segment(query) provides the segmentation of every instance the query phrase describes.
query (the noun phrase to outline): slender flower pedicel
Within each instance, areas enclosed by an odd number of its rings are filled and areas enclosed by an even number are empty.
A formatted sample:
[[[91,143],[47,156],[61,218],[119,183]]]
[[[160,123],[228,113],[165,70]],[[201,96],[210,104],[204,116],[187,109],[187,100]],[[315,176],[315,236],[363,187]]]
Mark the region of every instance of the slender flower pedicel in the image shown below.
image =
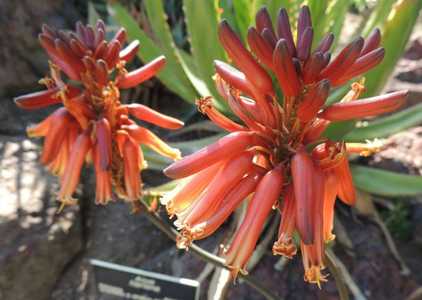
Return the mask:
[[[331,122],[370,117],[393,111],[402,105],[408,92],[400,91],[381,96],[358,100],[363,90],[363,80],[352,84],[352,88],[338,104],[325,105],[330,89],[346,83],[377,65],[384,57],[384,50],[380,46],[380,32],[375,29],[366,41],[359,37],[349,44],[334,58],[329,51],[335,37],[330,32],[318,43],[313,40],[313,31],[309,9],[305,6],[300,9],[297,27],[297,36],[293,36],[286,10],[280,9],[275,30],[265,7],[256,14],[256,27],[249,29],[247,39],[251,52],[245,47],[226,21],[220,24],[219,39],[236,68],[220,61],[215,61],[216,73],[215,77],[216,87],[240,122],[233,121],[216,110],[210,97],[201,99],[197,103],[200,111],[205,114],[217,125],[230,132],[216,142],[174,163],[165,170],[165,174],[172,178],[184,178],[176,189],[163,196],[162,203],[166,205],[169,214],[177,217],[175,224],[182,231],[177,246],[187,248],[193,240],[205,238],[214,232],[242,202],[248,203],[247,212],[231,242],[225,246],[222,254],[234,277],[239,272],[246,272],[246,267],[272,208],[277,208],[281,215],[278,238],[273,247],[273,253],[291,258],[298,252],[293,236],[296,231],[299,236],[306,281],[320,285],[327,277],[322,271],[324,267],[324,244],[334,239],[333,228],[334,206],[337,195],[345,204],[353,205],[356,197],[348,161],[348,153],[370,154],[378,149],[378,145],[353,143],[349,145],[342,141],[332,141],[322,135]],[[281,100],[278,95],[280,88],[283,95]]]
[[[136,56],[139,46],[139,41],[133,41],[127,47],[122,48],[126,40],[126,31],[121,28],[109,42],[105,40],[105,26],[102,21],[98,21],[95,28],[77,23],[75,32],[59,31],[44,25],[39,40],[51,59],[50,66],[50,75],[39,82],[46,86],[46,90],[18,97],[14,100],[18,106],[25,109],[37,109],[60,103],[64,105],[39,124],[28,128],[28,135],[32,137],[44,137],[44,148],[40,160],[52,172],[60,177],[61,183],[59,198],[63,205],[74,203],[72,196],[78,184],[81,170],[85,162],[93,162],[96,176],[96,203],[105,204],[112,199],[112,187],[118,196],[132,202],[135,207],[142,192],[140,172],[146,165],[139,145],[144,144],[160,154],[173,159],[180,159],[180,152],[170,147],[149,130],[136,124],[129,116],[168,129],[177,129],[184,125],[181,121],[159,113],[141,104],[133,104],[125,105],[120,102],[120,90],[133,87],[154,76],[165,64],[165,58],[161,56],[137,70],[129,72],[125,69],[125,64]],[[62,78],[63,73],[69,80]]]

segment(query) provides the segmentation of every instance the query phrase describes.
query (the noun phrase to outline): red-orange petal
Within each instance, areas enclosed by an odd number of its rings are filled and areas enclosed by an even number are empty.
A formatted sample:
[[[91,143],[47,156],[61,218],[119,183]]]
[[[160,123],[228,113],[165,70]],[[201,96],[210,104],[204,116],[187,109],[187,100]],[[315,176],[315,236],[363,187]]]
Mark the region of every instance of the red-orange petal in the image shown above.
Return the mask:
[[[261,146],[265,145],[264,141],[254,132],[235,132],[227,135],[216,142],[192,154],[185,157],[181,160],[174,163],[165,169],[164,172],[168,177],[175,178],[181,178],[186,177],[218,162],[219,161],[238,154],[249,148],[256,146]]]
[[[319,139],[323,133],[330,123],[330,121],[322,119],[316,118],[318,119],[315,119],[311,126],[306,130],[304,137],[304,143],[306,144],[311,143]]]
[[[84,129],[88,128],[89,122],[90,120],[94,119],[95,115],[93,111],[84,99],[85,96],[82,94],[77,97],[73,98],[70,98],[66,97],[63,102],[64,105],[69,112],[78,122],[80,126]]]
[[[61,103],[61,99],[57,96],[57,92],[59,92],[60,88],[57,87],[50,89],[28,94],[14,98],[15,104],[21,108],[30,110],[37,109],[49,106],[54,104]]]
[[[107,83],[109,79],[108,78],[108,68],[107,64],[104,60],[100,59],[96,61],[95,68],[95,80],[96,80],[98,84],[105,86]]]
[[[108,45],[107,41],[104,40],[98,44],[94,53],[94,55],[93,55],[95,59],[100,59],[104,60],[104,57],[107,50],[107,45]],[[111,69],[111,66],[110,67]]]
[[[58,51],[55,46],[54,39],[50,37],[43,33],[38,36],[40,42],[42,46],[55,64],[71,79],[75,80],[79,80],[79,74],[76,69],[68,62],[64,59]]]
[[[295,56],[296,54],[296,50],[294,42],[288,15],[287,10],[283,8],[279,10],[279,11],[277,19],[277,27],[276,25],[278,40],[283,39],[287,42],[286,43],[290,56]]]
[[[246,124],[246,126],[253,130],[257,128],[259,132],[259,126],[254,119],[257,114],[261,115],[262,111],[258,109],[254,109],[254,114],[253,114],[245,108],[242,102],[241,97],[238,92],[234,90],[224,81],[222,77],[217,74],[215,77],[216,86],[219,93],[223,96],[225,100],[227,100],[229,106],[235,115]]]
[[[184,124],[183,122],[177,119],[160,113],[144,105],[140,104],[130,104],[126,106],[128,110],[128,113],[140,120],[159,126],[163,128],[172,129],[177,129],[181,128]]]
[[[258,31],[261,35],[264,30],[265,29],[269,30],[271,34],[274,38],[275,40],[275,35],[271,18],[268,11],[266,7],[265,6],[261,8],[260,8],[256,14],[255,22],[257,31]]]
[[[356,198],[356,193],[355,188],[353,182],[352,175],[350,170],[349,163],[345,155],[338,166],[334,168],[333,172],[334,171],[337,177],[338,181],[338,195],[341,200],[345,203],[349,205],[354,205]]]
[[[126,142],[126,140],[129,136],[128,132],[124,130],[119,130],[116,132],[115,139],[116,143],[119,150],[119,153],[122,158],[123,156],[123,152],[124,146]]]
[[[127,34],[125,28],[120,28],[116,33],[112,39],[111,41],[113,41],[117,40],[122,46],[125,43],[127,38]]]
[[[95,202],[98,204],[106,204],[112,198],[111,185],[111,172],[103,168],[101,160],[99,148],[97,143],[97,148],[93,151],[94,161],[95,174],[96,180],[96,185]]]
[[[105,51],[103,58],[107,63],[109,69],[113,69],[116,65],[119,59],[119,52],[122,44],[117,40],[111,40],[113,41],[109,42]]]
[[[142,67],[136,70],[130,72],[126,74],[119,78],[117,84],[119,88],[127,89],[138,85],[154,76],[160,70],[165,66],[166,60],[164,56],[160,56]]]
[[[286,40],[282,39],[277,42],[276,48],[273,53],[273,60],[274,72],[285,96],[297,96],[300,91],[300,84],[296,69],[293,63],[292,57],[288,50],[288,46]]]
[[[125,187],[127,195],[128,200],[133,201],[138,200],[141,195],[141,188],[140,165],[141,155],[139,147],[135,141],[131,137],[127,137],[123,149],[124,171],[124,177]]]
[[[350,69],[340,77],[333,80],[332,83],[333,86],[337,86],[343,84],[352,78],[362,74],[373,68],[377,65],[383,60],[385,52],[384,48],[378,48],[358,58]]]
[[[262,176],[253,172],[252,174],[249,174],[245,177],[228,193],[219,209],[207,220],[197,224],[195,224],[189,229],[192,239],[202,239],[208,237],[218,229],[230,215],[241,203],[249,195],[254,191]]]
[[[119,52],[119,56],[121,60],[123,60],[127,62],[131,61],[136,55],[138,51],[140,44],[138,40],[134,40],[127,46]]]
[[[330,80],[330,81],[334,80],[338,77],[345,73],[349,69],[350,69],[353,64],[359,56],[363,46],[364,42],[363,38],[359,37],[346,46],[337,56],[326,68],[321,71],[319,78],[322,79],[326,78]]]
[[[246,152],[233,159],[228,161],[218,174],[214,178],[210,183],[206,193],[201,196],[195,203],[193,208],[189,214],[183,222],[183,223],[189,227],[196,223],[204,221],[210,217],[217,210],[224,198],[231,189],[236,186],[241,179],[252,169],[253,164],[252,160],[254,155],[252,152]]]
[[[239,229],[237,231],[233,240],[229,248],[224,255],[226,263],[232,271],[232,276],[235,277],[238,271],[243,270],[247,262],[252,254],[260,235],[266,220],[272,208],[277,201],[282,191],[284,179],[283,176],[283,168],[277,167],[267,173],[266,173],[257,186],[256,191],[248,206],[246,214]]]
[[[324,249],[324,242],[323,219],[324,206],[325,188],[325,183],[326,179],[324,173],[317,165],[314,169],[315,170],[313,178],[314,184],[314,195],[312,211],[312,216],[314,231],[314,243],[315,251],[314,256],[312,260],[314,264],[319,266],[323,265]]]
[[[132,138],[137,142],[145,145],[149,147],[156,152],[166,157],[168,157],[174,160],[177,160],[181,158],[181,154],[179,150],[171,147],[152,132],[145,128],[135,125],[128,126],[123,126],[122,128],[127,131]]]
[[[62,176],[67,165],[69,157],[70,147],[70,143],[69,136],[70,135],[66,136],[62,143],[59,151],[56,157],[47,165],[47,169],[52,173],[57,176]]]
[[[82,62],[74,53],[65,42],[59,39],[55,39],[54,43],[57,51],[61,57],[64,62],[69,65],[73,69],[76,74],[77,78],[79,79],[81,75],[85,70],[84,66]]]
[[[38,137],[45,136],[47,135],[50,128],[53,116],[51,115],[39,123],[35,125],[29,126],[26,130],[28,136],[31,137]]]
[[[85,160],[86,156],[91,149],[92,144],[91,142],[90,133],[87,129],[86,131],[79,135],[71,152],[69,162],[62,177],[61,182],[61,188],[59,193],[59,197],[64,203],[72,199],[72,195],[76,188],[79,182],[80,175],[83,164]]]
[[[360,54],[361,57],[366,54],[374,50],[379,47],[381,40],[381,33],[379,29],[377,28],[373,29],[373,30],[365,41],[363,48]]]
[[[218,60],[214,60],[214,64],[217,74],[220,75],[223,80],[231,86],[251,96],[253,93],[251,83],[246,77],[245,74],[228,64]]]
[[[306,123],[314,119],[318,112],[324,104],[328,96],[330,87],[330,82],[327,80],[321,80],[320,82],[310,88],[310,89],[304,97],[302,101],[298,106],[297,111],[297,116],[302,122]]]
[[[318,117],[332,121],[340,121],[356,119],[373,116],[394,111],[405,103],[406,98],[408,94],[408,90],[404,90],[383,95],[354,101],[333,104],[320,113]]]
[[[325,173],[325,183],[323,213],[323,228],[324,242],[328,242],[334,239],[333,231],[334,219],[334,213],[336,197],[338,189],[338,181],[336,176],[333,172],[329,171]]]
[[[238,36],[234,32],[226,21],[221,21],[219,28],[219,38],[223,46],[227,52],[230,57],[241,70],[245,73],[246,77],[253,81],[256,86],[261,92],[269,94],[273,94],[273,90],[271,77],[267,73],[264,68],[259,65],[259,64],[248,51],[244,46]]]
[[[293,238],[293,233],[295,229],[296,225],[296,207],[293,187],[291,183],[285,190],[284,200],[282,205],[281,218],[278,235],[278,240],[274,244],[272,249],[273,255],[282,255],[290,259],[297,253],[297,249],[294,243]]]
[[[207,115],[212,121],[214,123],[218,126],[230,132],[248,130],[244,126],[240,125],[228,118],[217,110],[213,106],[211,97],[205,97],[197,100],[196,103],[200,112]]]
[[[41,155],[41,162],[44,164],[51,162],[56,156],[59,152],[61,145],[67,134],[72,122],[76,123],[75,119],[71,116],[65,108],[61,108],[56,110],[51,117],[50,125],[46,134],[44,142],[43,151]]]
[[[312,244],[314,241],[314,233],[312,221],[312,207],[315,187],[313,178],[314,170],[314,164],[310,156],[306,152],[305,150],[299,150],[293,157],[291,163],[291,170],[294,188],[294,193],[296,201],[296,225],[302,240],[306,244]]]
[[[206,188],[213,179],[222,165],[219,163],[205,169],[200,172],[185,179],[181,182],[178,185],[175,189],[165,194],[161,199],[161,203],[166,206],[167,211],[169,215],[172,215],[180,213],[189,207]]]
[[[309,84],[315,81],[316,81],[320,71],[322,70],[324,63],[324,57],[322,52],[318,51],[312,54],[306,61],[303,67],[303,80],[305,84]]]
[[[269,43],[264,39],[261,36],[255,28],[251,27],[250,27],[247,35],[248,43],[251,49],[255,54],[259,60],[261,62],[270,68],[272,68],[273,64],[272,59],[272,49]]]
[[[112,150],[112,135],[110,125],[106,118],[102,118],[96,122],[95,127],[96,133],[97,149],[97,153],[100,164],[102,170],[107,170],[110,166],[111,162]]]

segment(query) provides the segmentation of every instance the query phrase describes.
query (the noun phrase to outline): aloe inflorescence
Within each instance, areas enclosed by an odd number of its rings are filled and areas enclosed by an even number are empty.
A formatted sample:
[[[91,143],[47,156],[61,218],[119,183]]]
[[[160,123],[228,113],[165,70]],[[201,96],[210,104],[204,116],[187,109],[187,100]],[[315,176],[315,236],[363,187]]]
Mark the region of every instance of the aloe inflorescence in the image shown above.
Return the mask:
[[[105,39],[106,27],[102,21],[98,21],[95,27],[77,22],[75,32],[57,30],[44,25],[38,39],[50,58],[50,74],[39,82],[47,88],[42,91],[18,97],[14,100],[18,106],[25,109],[38,109],[59,103],[63,105],[40,123],[27,129],[28,135],[32,137],[44,137],[44,146],[40,161],[52,172],[60,177],[61,187],[58,197],[62,204],[74,203],[73,194],[77,186],[82,168],[85,162],[93,162],[96,176],[96,203],[105,204],[113,198],[113,189],[119,197],[127,200],[137,206],[142,192],[140,173],[145,164],[140,144],[144,144],[161,154],[173,159],[180,159],[180,152],[170,147],[149,130],[136,124],[131,117],[169,129],[177,129],[184,125],[181,121],[159,113],[141,104],[122,104],[120,100],[120,90],[134,87],[155,75],[165,64],[165,58],[161,56],[140,68],[130,72],[126,71],[125,64],[134,58],[138,51],[139,41],[134,41],[124,48],[126,40],[126,32],[122,27],[109,42]]]
[[[365,99],[358,99],[365,88],[362,81],[353,83],[351,89],[339,103],[325,105],[332,88],[346,83],[377,65],[384,57],[384,50],[380,46],[380,32],[376,30],[365,40],[360,37],[351,42],[334,57],[329,52],[334,39],[333,34],[328,34],[320,41],[313,41],[313,31],[309,9],[305,6],[300,9],[295,36],[291,28],[286,10],[280,9],[274,30],[268,11],[264,8],[258,11],[256,18],[256,26],[249,29],[247,37],[250,52],[225,20],[219,26],[219,39],[236,68],[221,61],[215,61],[215,81],[217,89],[226,101],[237,118],[233,120],[220,113],[213,105],[213,99],[208,97],[197,100],[199,110],[205,114],[217,125],[230,133],[216,142],[172,164],[164,171],[167,176],[177,179],[184,178],[179,185],[162,199],[170,215],[178,217],[175,223],[181,232],[177,246],[187,249],[192,241],[207,237],[217,230],[236,208],[247,201],[247,211],[231,242],[223,248],[222,255],[234,278],[239,271],[244,272],[272,208],[277,208],[281,216],[278,238],[273,247],[273,253],[291,258],[297,253],[296,244],[300,245],[305,271],[305,281],[318,284],[326,280],[324,269],[324,244],[334,239],[333,231],[334,206],[337,195],[346,204],[353,205],[356,197],[348,162],[348,153],[359,153],[367,155],[378,149],[372,144],[348,144],[343,141],[333,141],[323,136],[324,131],[331,122],[375,116],[395,110],[404,103],[407,92],[401,91]],[[299,242],[294,242],[294,232],[298,232]]]

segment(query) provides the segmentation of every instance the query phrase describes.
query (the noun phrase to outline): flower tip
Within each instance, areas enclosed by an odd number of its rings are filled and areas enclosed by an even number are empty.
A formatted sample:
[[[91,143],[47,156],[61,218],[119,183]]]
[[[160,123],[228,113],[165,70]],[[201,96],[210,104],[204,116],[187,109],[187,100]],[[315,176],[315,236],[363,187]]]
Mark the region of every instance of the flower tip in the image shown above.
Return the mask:
[[[257,12],[256,15],[258,16],[263,14],[263,13],[267,14],[268,12],[267,4],[266,6],[264,3],[264,6],[263,4]]]
[[[297,248],[294,243],[290,240],[286,240],[288,241],[277,241],[273,244],[272,251],[273,255],[280,255],[288,259],[293,259],[297,252]]]
[[[155,59],[153,61],[149,62],[155,66],[155,70],[154,75],[157,73],[165,66],[166,62],[166,57],[163,55],[161,55]]]
[[[182,159],[182,155],[180,150],[178,149],[174,149],[174,153],[172,158],[176,161]]]
[[[219,60],[214,60],[213,63],[216,69],[218,66],[221,66],[223,62]]]
[[[226,19],[223,19],[220,23],[218,27],[218,33],[220,41],[225,49],[227,45],[227,44],[234,43],[240,43],[240,41],[238,37],[234,31],[233,30],[229,23]]]
[[[407,90],[402,90],[397,92],[397,93],[402,95],[403,98],[407,98],[409,94],[409,90],[405,89]]]
[[[162,64],[162,66],[164,66],[166,62],[166,57],[164,55],[160,55],[160,56],[156,58],[157,64],[158,62]]]
[[[116,33],[113,38],[112,41],[119,41],[121,45],[122,44],[125,42],[127,37],[126,30],[125,28],[120,28]]]
[[[389,93],[381,96],[377,96],[377,98],[384,98],[394,100],[404,100],[408,97],[409,93],[409,90],[407,89],[403,90],[401,90]]]
[[[322,274],[321,271],[321,267],[319,266],[312,266],[307,270],[305,272],[304,278],[305,282],[313,283],[317,285],[320,290],[321,288],[321,283],[326,282],[327,280],[327,275]]]
[[[96,28],[100,29],[101,28],[105,28],[105,24],[103,20],[102,19],[98,19],[96,23]]]
[[[179,249],[183,249],[187,251],[189,250],[189,248],[192,244],[192,237],[189,231],[189,229],[184,228],[181,233],[181,234],[177,236],[176,243],[176,247]]]
[[[230,26],[227,20],[228,19],[222,19],[219,25],[219,26],[221,29],[229,27],[227,28],[230,28]]]
[[[249,35],[257,33],[257,29],[256,31],[255,27],[251,26],[249,26],[247,32],[248,37]]]
[[[163,170],[164,175],[165,175],[170,178],[176,178],[174,177],[175,175],[173,171],[173,169],[172,165],[174,164],[172,164],[170,165]]]
[[[353,48],[357,48],[359,47],[361,48],[363,46],[364,42],[365,42],[363,37],[360,36],[358,37],[351,42],[351,43],[353,46]]]
[[[288,52],[288,48],[286,39],[282,38],[280,39],[279,39],[276,45],[276,48],[279,49],[284,52]]]
[[[385,49],[382,47],[380,47],[378,48],[374,50],[373,49],[374,55],[375,58],[380,58],[381,61],[384,58],[385,54]]]
[[[379,44],[381,40],[381,31],[377,26],[376,29],[375,27],[370,35],[370,39],[371,38],[376,41],[377,44]]]
[[[174,129],[178,129],[184,127],[185,123],[183,121],[179,120],[177,120],[178,122],[176,123],[178,123],[177,125],[178,127]]]
[[[57,87],[49,89],[40,91],[15,97],[13,100],[18,107],[23,109],[32,110],[46,107],[55,104],[60,103],[61,99],[56,94],[61,90]]]
[[[120,51],[119,54],[120,59],[121,59],[127,62],[132,60],[138,52],[139,46],[140,48],[140,44],[139,40],[134,40],[125,48]]]
[[[363,37],[360,36],[355,39],[349,44],[350,46],[350,53],[360,53],[364,45],[365,41]]]
[[[324,80],[321,80],[320,85],[322,87],[325,89],[330,87],[330,80],[326,79],[322,79]]]
[[[300,10],[306,12],[304,13],[310,14],[309,6],[307,5],[303,5],[300,9]]]
[[[38,39],[41,44],[43,44],[44,39],[45,41],[46,35],[44,32],[43,30],[43,32],[38,34]]]
[[[33,126],[29,126],[31,127],[26,128],[26,132],[27,136],[31,138],[40,136],[35,132],[35,130]]]
[[[288,16],[287,9],[285,7],[281,7],[278,12],[278,16],[283,15],[284,15]]]
[[[142,67],[130,72],[119,78],[118,83],[118,87],[126,89],[133,87],[149,79],[157,74],[164,66],[166,62],[165,56],[161,55],[152,61],[146,64]]]
[[[227,37],[234,34],[234,33],[229,23],[226,19],[224,19],[219,23],[218,30],[218,34],[221,42],[225,37]]]
[[[19,97],[14,97],[13,100],[15,104],[16,105],[20,108],[24,108],[24,106],[22,104],[21,100],[21,96],[17,96]]]
[[[51,31],[51,28],[45,23],[44,22],[41,26],[41,30],[43,33],[47,33]]]

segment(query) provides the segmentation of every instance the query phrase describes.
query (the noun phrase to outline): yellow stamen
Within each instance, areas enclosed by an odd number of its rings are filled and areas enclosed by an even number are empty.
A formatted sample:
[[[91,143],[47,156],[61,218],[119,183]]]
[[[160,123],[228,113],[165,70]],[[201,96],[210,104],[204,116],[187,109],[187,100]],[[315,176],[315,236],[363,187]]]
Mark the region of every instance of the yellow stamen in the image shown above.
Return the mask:
[[[351,86],[351,90],[342,98],[340,102],[347,102],[355,100],[359,98],[361,94],[365,91],[365,85],[364,87],[365,79],[364,77],[357,82],[352,83]]]
[[[313,283],[317,285],[320,290],[321,288],[321,283],[327,281],[327,275],[322,274],[321,271],[321,267],[319,266],[311,266],[310,268],[305,271],[304,279],[306,282]]]
[[[356,153],[362,156],[366,157],[378,152],[382,149],[383,145],[382,141],[376,139],[376,140],[372,141],[368,141],[365,143],[346,143],[346,148],[348,153]]]

